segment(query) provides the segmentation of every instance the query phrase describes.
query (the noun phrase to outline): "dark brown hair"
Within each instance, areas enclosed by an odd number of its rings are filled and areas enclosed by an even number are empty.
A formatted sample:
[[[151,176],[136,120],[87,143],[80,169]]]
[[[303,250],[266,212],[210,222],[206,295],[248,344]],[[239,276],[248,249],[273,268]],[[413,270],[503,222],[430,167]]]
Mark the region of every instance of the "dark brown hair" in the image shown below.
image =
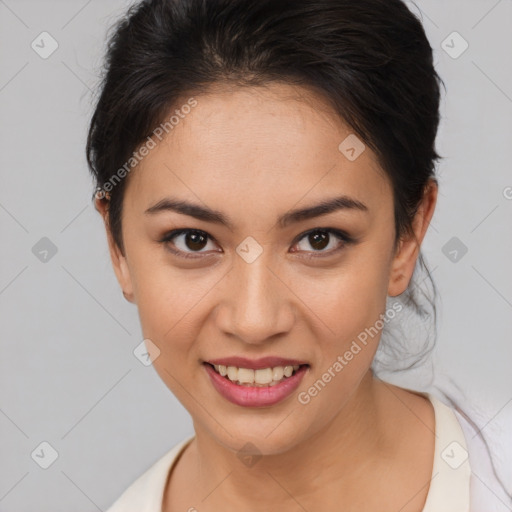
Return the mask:
[[[109,39],[101,91],[89,129],[86,152],[89,165],[99,191],[103,191],[114,174],[130,159],[137,148],[186,96],[199,95],[214,84],[227,83],[239,86],[259,86],[274,82],[282,82],[311,88],[329,101],[335,111],[376,155],[393,188],[396,243],[404,233],[411,233],[411,223],[428,184],[434,177],[435,163],[441,157],[436,153],[435,142],[439,121],[440,85],[442,81],[434,69],[432,50],[420,21],[402,0],[145,0],[132,6],[124,17],[117,22]],[[121,223],[123,196],[128,176],[111,186],[108,219],[114,239],[123,252]],[[406,298],[422,314],[424,309],[411,291]],[[426,268],[421,252],[419,262]],[[429,300],[435,314],[434,299]]]

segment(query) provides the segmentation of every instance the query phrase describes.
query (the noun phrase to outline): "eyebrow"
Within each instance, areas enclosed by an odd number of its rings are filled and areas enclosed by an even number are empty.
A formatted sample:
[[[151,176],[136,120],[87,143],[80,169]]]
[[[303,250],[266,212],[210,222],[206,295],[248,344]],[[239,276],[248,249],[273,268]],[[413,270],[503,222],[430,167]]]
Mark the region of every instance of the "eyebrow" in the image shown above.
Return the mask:
[[[282,215],[278,220],[278,224],[282,229],[292,224],[335,212],[341,210],[348,210],[365,212],[369,211],[368,207],[360,201],[345,195],[325,200],[317,204],[303,208],[290,211]],[[166,211],[171,211],[193,217],[199,220],[223,225],[233,230],[235,225],[222,213],[216,210],[186,201],[168,197],[161,200],[149,208],[145,210],[145,214],[154,214]]]

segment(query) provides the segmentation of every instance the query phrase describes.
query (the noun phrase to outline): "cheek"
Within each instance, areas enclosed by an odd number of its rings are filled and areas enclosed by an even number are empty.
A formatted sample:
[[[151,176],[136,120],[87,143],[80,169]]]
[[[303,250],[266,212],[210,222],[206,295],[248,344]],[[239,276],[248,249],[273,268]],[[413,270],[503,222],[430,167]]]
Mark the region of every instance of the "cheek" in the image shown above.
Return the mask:
[[[347,263],[327,272],[306,277],[302,276],[296,276],[294,289],[307,307],[317,315],[319,323],[324,325],[328,339],[342,343],[347,341],[364,329],[375,323],[385,308],[387,295],[388,271],[387,266],[377,256],[367,256],[362,252],[351,258],[347,258]]]
[[[133,258],[133,282],[140,322],[144,338],[148,338],[160,349],[160,357],[155,363],[155,367],[164,366],[171,372],[177,375],[185,372],[185,367],[190,376],[190,370],[196,366],[200,356],[196,340],[201,339],[201,331],[207,323],[216,289],[222,282],[222,276],[225,270],[220,269],[184,269],[173,266],[164,256],[159,260],[157,251],[152,254]]]
[[[187,279],[183,276],[169,275],[169,270],[161,272],[154,268],[149,270],[144,275],[140,274],[136,287],[138,312],[144,336],[154,339],[157,344],[178,346],[182,344],[187,344],[189,339],[194,339],[194,331],[197,327],[199,322],[197,316],[201,308],[201,297],[207,292],[207,282],[199,286],[194,286],[191,279]]]
[[[158,357],[151,363],[162,380],[178,399],[188,410],[194,410],[194,403],[190,403],[190,396],[183,390],[192,388],[197,377],[194,372],[199,370],[197,348],[194,342],[198,339],[200,326],[203,322],[201,297],[206,293],[204,289],[206,282],[202,286],[194,285],[193,280],[187,278],[186,273],[179,274],[168,266],[160,267],[154,266],[139,267],[136,279],[137,307],[144,338],[151,340],[158,349]]]
[[[305,412],[319,425],[329,421],[343,408],[346,402],[357,388],[371,366],[384,324],[380,318],[386,307],[386,273],[384,268],[375,262],[366,261],[363,265],[359,262],[336,277],[326,282],[323,287],[325,293],[321,296],[316,294],[316,303],[311,302],[311,309],[320,312],[319,316],[329,328],[327,336],[318,336],[316,353],[318,362],[314,370],[301,388],[297,400]],[[314,301],[314,293],[309,300]]]
[[[315,312],[328,329],[324,328],[317,335],[316,357],[318,364],[304,388],[304,399],[316,403],[312,407],[320,417],[333,416],[343,405],[343,400],[348,397],[357,386],[370,367],[376,352],[384,324],[381,319],[386,307],[388,272],[386,262],[368,247],[359,253],[357,258],[347,259],[347,265],[340,267],[329,276],[324,276],[321,282],[312,279],[309,284],[315,288],[308,288],[315,291],[308,295],[304,302]],[[380,254],[385,254],[381,247]]]

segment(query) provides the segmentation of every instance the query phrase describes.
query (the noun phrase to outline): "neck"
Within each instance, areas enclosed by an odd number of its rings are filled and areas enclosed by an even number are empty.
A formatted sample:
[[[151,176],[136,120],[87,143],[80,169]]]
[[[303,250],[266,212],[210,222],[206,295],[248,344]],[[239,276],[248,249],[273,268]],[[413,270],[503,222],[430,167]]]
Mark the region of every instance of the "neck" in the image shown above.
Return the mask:
[[[369,371],[364,377],[356,390],[343,407],[322,430],[316,432],[290,450],[277,454],[262,456],[253,466],[245,466],[233,451],[221,445],[206,431],[195,424],[197,446],[193,449],[197,477],[195,487],[206,490],[204,495],[213,492],[208,498],[208,503],[228,501],[230,506],[239,505],[242,509],[249,503],[267,504],[269,509],[275,509],[277,505],[295,505],[301,502],[301,497],[319,505],[326,489],[343,481],[350,488],[352,482],[365,481],[373,464],[389,446],[389,425],[384,420],[382,396],[382,386]]]

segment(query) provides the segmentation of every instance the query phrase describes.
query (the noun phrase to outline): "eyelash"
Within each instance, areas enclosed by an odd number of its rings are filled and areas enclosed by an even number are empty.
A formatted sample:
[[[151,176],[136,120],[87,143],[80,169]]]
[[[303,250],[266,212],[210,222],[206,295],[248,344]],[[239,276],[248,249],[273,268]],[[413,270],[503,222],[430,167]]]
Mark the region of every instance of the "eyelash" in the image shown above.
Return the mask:
[[[321,251],[306,251],[310,253],[306,258],[318,258],[327,257],[342,250],[347,245],[355,242],[354,239],[344,232],[333,228],[314,228],[298,236],[293,245],[295,246],[298,243],[304,238],[311,234],[317,232],[333,234],[343,242],[338,248],[325,252]],[[204,235],[210,240],[215,241],[215,239],[202,230],[187,228],[173,230],[165,234],[159,241],[161,243],[165,245],[167,249],[177,256],[190,259],[190,258],[195,259],[203,257],[192,254],[201,254],[200,250],[190,253],[179,250],[175,250],[168,247],[168,244],[176,237],[182,234],[195,233]],[[318,254],[310,254],[311,252],[316,253]]]

